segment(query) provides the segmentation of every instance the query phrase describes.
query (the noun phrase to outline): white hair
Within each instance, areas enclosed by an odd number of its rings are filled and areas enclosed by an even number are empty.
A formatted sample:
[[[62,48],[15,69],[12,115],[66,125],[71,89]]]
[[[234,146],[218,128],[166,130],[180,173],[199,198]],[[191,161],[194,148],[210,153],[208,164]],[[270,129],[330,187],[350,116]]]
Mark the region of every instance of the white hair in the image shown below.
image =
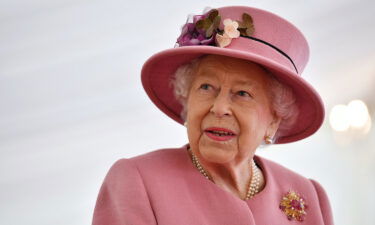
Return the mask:
[[[281,118],[281,121],[277,131],[273,138],[274,142],[278,138],[284,136],[286,133],[295,123],[299,113],[298,106],[295,104],[296,100],[293,90],[288,86],[278,81],[276,77],[270,72],[265,68],[261,66],[267,73],[268,77],[268,85],[270,92],[271,106],[274,112],[277,117]],[[186,122],[187,108],[187,101],[195,70],[197,69],[203,57],[201,57],[191,61],[191,62],[180,66],[176,71],[172,80],[171,80],[174,90],[174,94],[176,98],[181,104],[183,108],[180,115]]]

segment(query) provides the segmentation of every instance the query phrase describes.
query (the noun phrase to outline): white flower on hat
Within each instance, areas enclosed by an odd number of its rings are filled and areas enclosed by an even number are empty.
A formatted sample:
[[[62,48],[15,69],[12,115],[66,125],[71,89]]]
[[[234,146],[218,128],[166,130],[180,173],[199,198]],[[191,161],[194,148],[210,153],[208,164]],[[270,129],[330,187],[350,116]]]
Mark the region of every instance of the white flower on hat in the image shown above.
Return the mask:
[[[223,47],[221,48],[228,46],[231,42],[232,38],[237,38],[240,36],[240,32],[237,29],[239,25],[238,22],[234,21],[233,21],[230,19],[226,19],[223,21],[224,27],[224,31],[223,35],[217,34],[216,37],[216,42],[218,43],[219,47]]]
[[[216,41],[219,46],[219,47],[223,48],[227,46],[231,43],[231,39],[233,39],[226,35],[228,34],[224,33],[223,35],[217,34],[216,37]]]
[[[230,19],[226,19],[223,21],[224,27],[224,33],[227,34],[228,37],[233,38],[238,38],[240,36],[240,32],[237,30],[239,26],[238,22],[237,21],[233,21]]]

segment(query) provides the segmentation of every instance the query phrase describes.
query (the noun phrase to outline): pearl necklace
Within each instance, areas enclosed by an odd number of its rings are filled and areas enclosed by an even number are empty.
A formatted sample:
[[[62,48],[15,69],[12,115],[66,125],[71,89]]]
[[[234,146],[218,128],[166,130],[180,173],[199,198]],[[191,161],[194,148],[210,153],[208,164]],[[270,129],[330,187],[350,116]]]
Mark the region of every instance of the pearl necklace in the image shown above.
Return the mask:
[[[246,196],[244,200],[248,200],[252,198],[259,192],[260,184],[260,171],[258,167],[256,165],[254,161],[255,160],[251,160],[252,165],[251,172],[252,176],[249,184],[248,189]],[[211,180],[213,183],[213,180],[211,176],[208,173],[202,166],[199,162],[197,157],[196,156],[189,147],[188,150],[191,153],[192,157],[193,163],[195,166],[199,171],[205,178]]]

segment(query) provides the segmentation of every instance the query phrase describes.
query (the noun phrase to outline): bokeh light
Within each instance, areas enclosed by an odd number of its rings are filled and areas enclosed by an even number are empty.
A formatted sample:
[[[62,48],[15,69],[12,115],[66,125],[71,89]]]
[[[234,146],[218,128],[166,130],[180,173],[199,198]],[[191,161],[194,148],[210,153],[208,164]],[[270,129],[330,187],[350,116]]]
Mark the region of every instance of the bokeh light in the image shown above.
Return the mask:
[[[350,125],[349,120],[349,114],[347,108],[348,108],[346,105],[340,104],[333,107],[330,114],[329,119],[331,126],[335,131],[344,131],[348,130]]]
[[[335,131],[342,132],[346,131],[352,128],[352,130],[361,130],[363,134],[368,133],[371,127],[371,118],[369,113],[368,108],[365,103],[361,100],[352,100],[348,105],[340,104],[337,105],[332,108],[330,113],[329,120],[331,126]]]
[[[350,125],[355,128],[360,128],[364,127],[369,119],[369,115],[368,110],[366,105],[363,101],[359,100],[354,100],[349,103],[347,108],[350,120]]]

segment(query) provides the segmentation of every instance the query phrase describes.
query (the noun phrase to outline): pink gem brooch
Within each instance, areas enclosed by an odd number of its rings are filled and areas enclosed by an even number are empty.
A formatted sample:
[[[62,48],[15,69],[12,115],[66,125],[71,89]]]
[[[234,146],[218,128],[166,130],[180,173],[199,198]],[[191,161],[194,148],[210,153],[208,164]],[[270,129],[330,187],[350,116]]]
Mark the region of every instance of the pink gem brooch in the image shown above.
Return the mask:
[[[294,219],[301,222],[305,220],[307,206],[305,202],[304,198],[300,197],[300,195],[294,191],[291,190],[283,196],[280,203],[279,207],[286,215],[289,221]]]

